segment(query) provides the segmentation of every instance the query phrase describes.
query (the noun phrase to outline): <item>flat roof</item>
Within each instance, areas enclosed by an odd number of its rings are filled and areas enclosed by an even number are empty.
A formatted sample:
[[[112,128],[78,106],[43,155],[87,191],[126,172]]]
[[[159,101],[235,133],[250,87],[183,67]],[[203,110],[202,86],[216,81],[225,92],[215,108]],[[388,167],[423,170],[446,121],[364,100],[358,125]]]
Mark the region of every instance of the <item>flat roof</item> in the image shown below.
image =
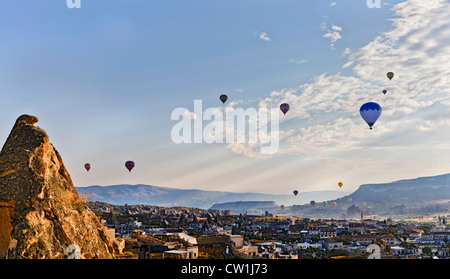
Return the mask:
[[[168,253],[179,254],[183,254],[190,253],[190,251],[180,250],[167,250],[169,251],[164,251],[164,253]]]

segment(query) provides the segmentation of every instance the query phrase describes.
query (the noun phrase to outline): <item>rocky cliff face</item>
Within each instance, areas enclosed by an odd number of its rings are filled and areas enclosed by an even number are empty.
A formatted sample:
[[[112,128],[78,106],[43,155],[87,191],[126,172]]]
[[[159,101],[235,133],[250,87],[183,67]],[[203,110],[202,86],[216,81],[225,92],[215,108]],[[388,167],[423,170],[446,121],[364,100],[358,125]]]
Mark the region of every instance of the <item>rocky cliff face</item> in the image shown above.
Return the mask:
[[[31,259],[56,258],[67,258],[71,252],[69,247],[79,247],[79,258],[114,258],[113,251],[110,241],[106,236],[106,228],[101,225],[97,217],[84,203],[77,193],[70,177],[59,154],[50,142],[46,132],[40,128],[33,125],[39,121],[35,116],[22,115],[17,120],[0,153],[0,258],[27,258]]]

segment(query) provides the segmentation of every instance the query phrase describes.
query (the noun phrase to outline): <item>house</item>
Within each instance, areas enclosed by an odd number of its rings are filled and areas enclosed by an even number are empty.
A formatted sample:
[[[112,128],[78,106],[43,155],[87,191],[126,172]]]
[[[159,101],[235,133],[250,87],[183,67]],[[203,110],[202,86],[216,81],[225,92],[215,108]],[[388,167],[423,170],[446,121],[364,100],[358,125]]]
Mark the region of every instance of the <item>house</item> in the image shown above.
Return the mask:
[[[365,219],[364,221],[363,219],[363,224],[365,225],[372,226],[376,225],[377,221],[372,219]]]
[[[312,228],[308,230],[308,234],[311,236],[315,235],[318,236],[320,235],[320,230],[318,229]]]
[[[450,240],[450,231],[444,231],[442,232],[432,232],[430,233],[432,236],[434,240],[444,241],[445,239]]]
[[[236,254],[240,253],[244,255],[248,258],[252,258],[257,257],[258,253],[258,246],[250,245],[245,245],[238,249],[236,249]]]
[[[347,249],[347,253],[351,256],[366,256],[368,254],[367,251],[367,247],[365,246],[348,246]]]
[[[372,243],[373,243],[379,239],[383,239],[384,240],[390,245],[397,245],[401,244],[401,240],[391,235],[386,235],[368,234],[364,234],[362,235],[358,235],[352,236],[353,240],[361,244],[362,245],[368,245]]]
[[[322,243],[309,243],[305,242],[303,243],[298,243],[294,244],[294,248],[304,249],[308,249],[309,247],[322,249],[323,247]]]
[[[420,238],[422,235],[423,231],[422,229],[412,228],[405,231],[406,234],[408,234],[409,238],[409,239],[413,239]]]
[[[325,242],[324,244],[323,242],[323,246],[326,250],[330,251],[328,250],[337,249],[342,249],[343,247],[343,242]]]
[[[392,255],[396,256],[399,258],[408,258],[415,257],[417,252],[415,248],[406,248],[398,246],[392,246],[391,249]]]
[[[198,247],[188,247],[188,249],[184,250],[172,250],[164,251],[163,254],[163,259],[196,259],[198,255]]]
[[[431,233],[422,234],[421,237],[414,240],[417,244],[428,244],[432,245],[434,244],[439,245],[447,239],[448,240],[450,240],[450,232],[429,232]]]
[[[445,259],[450,259],[450,248],[444,248],[440,247],[437,252],[437,254],[438,258]]]
[[[332,238],[337,236],[337,234],[336,230],[332,229],[322,229],[321,231],[320,229],[319,237],[323,239],[324,238]]]
[[[243,247],[243,236],[241,235],[230,235],[230,238],[231,240],[234,244],[236,249],[244,248]]]
[[[363,234],[365,232],[365,228],[364,228],[363,224],[359,223],[349,223],[348,231],[353,234]]]

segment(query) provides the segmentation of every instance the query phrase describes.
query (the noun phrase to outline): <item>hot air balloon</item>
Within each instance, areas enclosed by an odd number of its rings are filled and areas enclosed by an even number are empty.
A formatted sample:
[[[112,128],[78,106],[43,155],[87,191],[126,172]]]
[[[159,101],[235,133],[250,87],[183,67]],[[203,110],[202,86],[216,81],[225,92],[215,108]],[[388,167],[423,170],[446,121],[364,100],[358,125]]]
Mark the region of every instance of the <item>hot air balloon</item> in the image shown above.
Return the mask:
[[[127,161],[125,164],[126,167],[129,171],[130,173],[133,168],[134,168],[135,164],[133,161]]]
[[[89,172],[90,168],[91,168],[91,164],[90,163],[86,163],[84,166],[87,171]]]
[[[348,198],[347,202],[350,203],[352,202],[352,198]]]
[[[385,94],[387,93],[387,92],[386,88],[385,90],[382,91],[384,95]]]
[[[298,193],[298,190],[294,190],[293,192],[296,197]]]
[[[360,111],[361,116],[366,122],[369,126],[371,130],[373,128],[372,127],[380,116],[382,111],[382,109],[380,105],[374,102],[368,102],[361,106]]]
[[[337,205],[337,203],[336,202],[332,202],[331,205],[331,207],[335,208]]]
[[[282,205],[280,207],[283,211],[285,207],[286,206]]]
[[[392,80],[393,76],[394,78],[394,73],[393,72],[389,72],[385,75],[390,79],[388,80]]]
[[[280,110],[285,114],[289,111],[290,107],[289,105],[290,104],[284,103],[280,105]]]
[[[366,201],[365,203],[364,201],[361,205],[364,207],[368,206],[367,205]]]
[[[339,182],[338,185],[340,188],[344,185],[343,184],[342,182]]]
[[[220,100],[224,103],[227,101],[228,97],[228,96],[223,94],[223,95],[220,96]]]
[[[310,205],[313,206],[315,205],[315,201],[313,199],[311,202],[310,200]]]

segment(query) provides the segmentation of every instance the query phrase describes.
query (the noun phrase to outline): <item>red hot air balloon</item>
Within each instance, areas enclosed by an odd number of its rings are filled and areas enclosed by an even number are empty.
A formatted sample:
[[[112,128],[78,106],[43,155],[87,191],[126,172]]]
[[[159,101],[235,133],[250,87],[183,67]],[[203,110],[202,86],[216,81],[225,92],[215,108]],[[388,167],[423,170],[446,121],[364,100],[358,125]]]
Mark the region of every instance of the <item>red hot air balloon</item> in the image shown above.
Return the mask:
[[[134,168],[135,164],[133,161],[127,161],[125,164],[126,167],[129,171],[130,173],[133,168]]]
[[[87,171],[89,172],[90,168],[91,168],[91,164],[90,163],[86,163],[84,166]]]
[[[289,111],[290,107],[289,105],[290,104],[284,103],[280,105],[280,110],[285,114]]]

